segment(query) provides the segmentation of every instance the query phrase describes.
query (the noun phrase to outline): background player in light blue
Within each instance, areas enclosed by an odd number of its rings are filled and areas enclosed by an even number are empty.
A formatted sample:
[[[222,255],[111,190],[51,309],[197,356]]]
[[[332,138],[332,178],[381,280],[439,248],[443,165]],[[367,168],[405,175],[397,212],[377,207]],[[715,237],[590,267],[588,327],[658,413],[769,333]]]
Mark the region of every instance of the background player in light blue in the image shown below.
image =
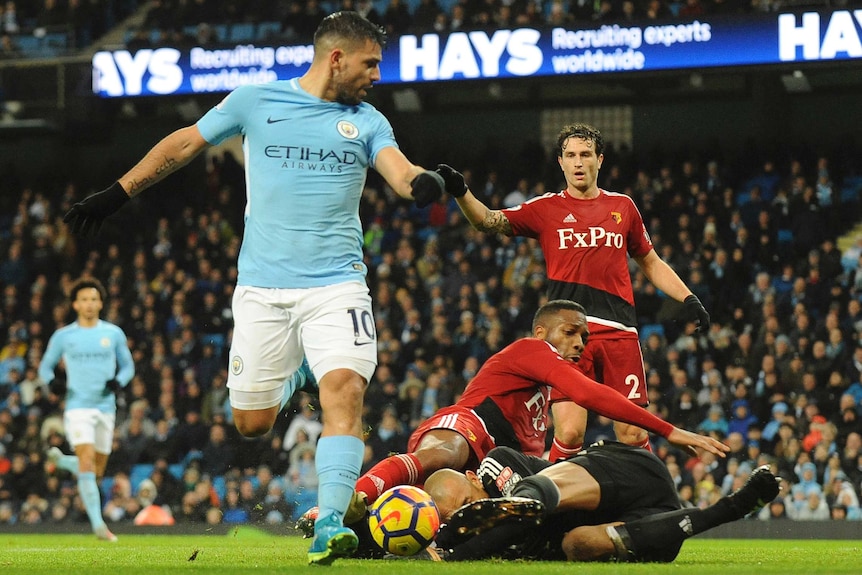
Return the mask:
[[[398,148],[388,119],[362,99],[379,78],[385,32],[354,12],[340,12],[324,18],[314,36],[314,58],[307,72],[299,78],[237,88],[195,124],[173,132],[152,148],[138,164],[108,188],[74,205],[64,218],[75,233],[94,235],[104,220],[131,198],[185,165],[209,146],[236,135],[242,135],[247,189],[244,235],[238,261],[238,281],[232,305],[235,325],[231,345],[228,383],[234,423],[243,436],[257,437],[271,430],[282,404],[285,381],[300,366],[304,354],[318,382],[324,427],[316,451],[320,510],[308,562],[329,565],[336,557],[352,554],[359,540],[343,523],[343,517],[352,496],[363,458],[361,417],[364,391],[377,363],[376,335],[362,249],[362,233],[358,210],[368,168],[372,166],[398,195],[426,207],[442,195],[445,185],[440,175],[411,163]]]
[[[56,331],[50,338],[38,370],[41,380],[51,382],[50,386],[54,392],[63,392],[62,380],[55,378],[55,369],[62,358],[65,368],[65,396],[64,427],[68,441],[75,451],[75,455],[65,455],[56,447],[51,448],[48,458],[59,467],[77,475],[78,489],[94,533],[102,540],[113,542],[117,540],[107,527],[101,513],[101,502],[97,480],[103,476],[112,446],[116,412],[116,391],[127,385],[134,375],[134,364],[124,332],[116,325],[99,319],[106,291],[99,281],[91,278],[81,278],[69,290],[72,306],[77,315],[76,321]]]

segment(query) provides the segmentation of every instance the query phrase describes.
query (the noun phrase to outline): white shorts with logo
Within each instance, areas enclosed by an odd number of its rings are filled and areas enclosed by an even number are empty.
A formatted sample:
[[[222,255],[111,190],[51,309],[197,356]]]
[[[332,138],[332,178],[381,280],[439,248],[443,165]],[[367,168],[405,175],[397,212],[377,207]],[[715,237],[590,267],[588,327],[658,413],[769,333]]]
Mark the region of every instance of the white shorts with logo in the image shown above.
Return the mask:
[[[116,417],[116,413],[105,413],[95,408],[76,408],[64,410],[64,424],[67,440],[72,448],[84,444],[93,444],[97,453],[108,454],[112,452],[113,437]]]
[[[233,298],[234,331],[229,356],[228,385],[232,407],[245,410],[267,409],[282,403],[285,380],[300,367],[304,356],[318,381],[327,373],[335,369],[351,369],[369,381],[377,365],[376,333],[369,290],[363,282],[348,282],[324,287],[297,289],[263,288],[237,286]]]

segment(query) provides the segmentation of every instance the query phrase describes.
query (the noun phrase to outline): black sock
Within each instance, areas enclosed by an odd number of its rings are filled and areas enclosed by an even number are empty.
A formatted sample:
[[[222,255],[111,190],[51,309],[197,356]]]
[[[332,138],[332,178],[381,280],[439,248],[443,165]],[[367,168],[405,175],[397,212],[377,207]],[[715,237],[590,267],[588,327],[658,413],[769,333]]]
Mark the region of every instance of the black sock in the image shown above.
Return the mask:
[[[627,522],[624,527],[634,548],[630,549],[639,560],[655,560],[656,555],[660,556],[665,552],[673,552],[674,556],[685,539],[727,522],[737,519],[736,514],[727,498],[723,498],[715,504],[705,509],[689,508],[666,512],[633,521]]]

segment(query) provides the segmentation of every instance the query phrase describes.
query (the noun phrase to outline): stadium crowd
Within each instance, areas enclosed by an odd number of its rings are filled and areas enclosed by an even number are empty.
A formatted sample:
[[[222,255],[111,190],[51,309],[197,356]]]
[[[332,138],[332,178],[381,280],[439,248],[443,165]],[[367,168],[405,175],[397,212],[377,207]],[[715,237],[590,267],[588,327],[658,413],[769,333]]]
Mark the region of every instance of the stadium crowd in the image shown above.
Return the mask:
[[[287,406],[273,431],[261,439],[244,439],[232,427],[225,385],[231,322],[230,307],[244,194],[241,166],[229,153],[209,159],[200,203],[179,192],[171,204],[155,206],[144,197],[128,205],[117,222],[107,224],[98,242],[89,243],[72,236],[60,219],[73,202],[87,194],[71,181],[59,189],[35,187],[9,178],[0,217],[0,335],[0,523],[86,522],[73,478],[46,460],[45,451],[54,445],[69,453],[62,429],[62,402],[35,374],[48,337],[73,317],[65,292],[74,278],[90,274],[106,284],[108,295],[102,317],[124,328],[136,365],[136,377],[120,395],[114,449],[102,487],[108,522],[130,522],[151,503],[169,510],[177,522],[289,522],[315,503],[314,451],[321,424],[314,397],[304,395]],[[659,440],[652,446],[671,471],[683,500],[702,508],[737,487],[754,466],[769,462],[787,483],[781,497],[762,512],[761,519],[861,519],[862,472],[862,235],[840,252],[836,240],[859,219],[861,184],[846,155],[783,151],[753,164],[691,158],[649,166],[623,148],[607,150],[600,186],[630,194],[643,213],[659,254],[677,270],[711,313],[714,324],[706,335],[676,321],[675,304],[633,271],[651,410],[678,426],[716,435],[733,448],[726,460],[690,457]],[[452,403],[486,358],[529,330],[532,316],[547,290],[541,251],[533,240],[490,236],[472,230],[449,197],[423,210],[402,201],[370,176],[360,208],[378,335],[379,366],[366,394],[366,469],[392,452],[404,452],[410,431],[438,408]],[[481,166],[462,167],[473,189],[489,206],[511,206],[559,185],[556,174],[524,179]],[[611,422],[594,417],[586,441],[612,436]]]

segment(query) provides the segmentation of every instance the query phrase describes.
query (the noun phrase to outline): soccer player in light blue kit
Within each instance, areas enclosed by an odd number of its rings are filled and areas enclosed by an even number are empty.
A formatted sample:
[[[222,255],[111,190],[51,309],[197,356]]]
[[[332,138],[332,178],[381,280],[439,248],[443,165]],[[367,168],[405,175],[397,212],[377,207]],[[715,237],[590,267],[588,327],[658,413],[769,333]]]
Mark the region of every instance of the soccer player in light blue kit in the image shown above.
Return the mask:
[[[317,381],[324,422],[316,453],[320,508],[308,563],[326,565],[355,551],[359,539],[342,523],[361,467],[363,452],[361,417],[364,391],[377,363],[376,335],[362,249],[362,234],[358,206],[369,166],[375,168],[398,195],[425,207],[443,195],[443,177],[410,162],[398,148],[389,121],[363,99],[380,76],[384,31],[354,12],[339,12],[324,18],[314,36],[314,58],[307,72],[299,78],[237,88],[193,125],[177,130],[162,140],[134,167],[110,187],[75,204],[64,218],[76,234],[94,235],[104,220],[137,194],[187,164],[203,150],[234,135],[242,135],[247,189],[244,237],[238,260],[238,281],[232,305],[235,326],[229,356],[229,392],[235,426],[244,436],[257,437],[271,430],[282,404],[285,382],[306,356]]]
[[[67,438],[76,455],[64,455],[56,446],[49,450],[48,457],[59,467],[77,476],[78,489],[94,533],[101,540],[114,542],[118,539],[107,527],[101,513],[101,502],[97,480],[102,479],[112,447],[116,413],[116,391],[127,385],[134,375],[134,363],[122,328],[99,318],[106,292],[101,283],[92,278],[82,278],[74,283],[70,291],[72,306],[77,315],[77,321],[56,331],[50,338],[38,370],[39,376],[43,381],[50,381],[52,390],[62,393],[62,386],[54,376],[54,370],[62,358],[65,366],[66,378],[64,425]]]

